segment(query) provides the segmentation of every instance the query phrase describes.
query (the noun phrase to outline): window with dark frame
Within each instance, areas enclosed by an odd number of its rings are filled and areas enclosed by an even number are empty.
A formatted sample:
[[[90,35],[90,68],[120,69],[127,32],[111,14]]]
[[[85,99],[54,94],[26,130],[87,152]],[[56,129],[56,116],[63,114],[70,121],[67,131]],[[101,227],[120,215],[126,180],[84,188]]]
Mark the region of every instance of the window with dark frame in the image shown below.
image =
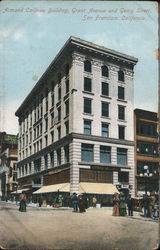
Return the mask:
[[[105,123],[102,123],[102,135],[103,137],[107,137],[108,139],[109,135],[109,124]]]
[[[101,113],[102,111],[102,117],[109,117],[109,103],[105,102],[102,102],[102,108]]]
[[[66,79],[65,83],[66,87],[66,95],[69,91],[69,79]]]
[[[125,120],[125,107],[123,106],[118,105],[118,119],[123,120]]]
[[[94,151],[93,153],[94,146],[91,144],[86,144],[82,143],[81,148],[81,161],[84,162],[93,162],[94,160]]]
[[[111,147],[105,146],[100,146],[100,163],[111,163]]]
[[[117,148],[117,164],[122,165],[127,165],[127,149],[121,148]]]
[[[54,167],[54,152],[50,152],[50,166],[51,168]]]
[[[91,135],[91,121],[89,120],[84,120],[84,134]]]
[[[66,135],[70,134],[69,133],[69,121],[66,121],[65,123]]]
[[[57,110],[58,112],[58,123],[61,119],[61,108],[60,106]]]
[[[119,139],[125,140],[123,139],[125,139],[125,127],[123,126],[118,126],[119,132],[118,130],[119,134]]]
[[[105,82],[102,82],[101,85],[101,94],[105,96],[109,96],[109,84]]]
[[[45,155],[44,157],[45,169],[46,171],[48,168],[48,155]]]
[[[124,82],[124,72],[121,70],[119,70],[118,73],[118,81]]]
[[[57,152],[57,166],[61,165],[61,149],[58,149]]]
[[[129,183],[129,172],[120,171],[119,173],[118,171],[118,182],[123,183]]]
[[[101,67],[101,72],[102,76],[106,77],[110,76],[109,75],[108,67],[104,65]]]
[[[65,103],[65,106],[66,116],[70,115],[69,114],[69,101],[68,99]]]
[[[58,140],[60,140],[61,136],[61,127],[60,125],[57,129],[58,135]]]
[[[69,163],[69,145],[68,145],[64,147],[65,159],[65,163]]]
[[[84,113],[91,114],[92,113],[91,104],[92,104],[92,100],[87,98],[84,98]]]
[[[84,61],[84,71],[91,73],[92,70],[91,63],[89,60],[85,60],[87,61]]]
[[[90,78],[84,77],[84,91],[91,92],[92,92],[92,80]]]
[[[118,99],[123,100],[125,99],[124,87],[118,86]]]

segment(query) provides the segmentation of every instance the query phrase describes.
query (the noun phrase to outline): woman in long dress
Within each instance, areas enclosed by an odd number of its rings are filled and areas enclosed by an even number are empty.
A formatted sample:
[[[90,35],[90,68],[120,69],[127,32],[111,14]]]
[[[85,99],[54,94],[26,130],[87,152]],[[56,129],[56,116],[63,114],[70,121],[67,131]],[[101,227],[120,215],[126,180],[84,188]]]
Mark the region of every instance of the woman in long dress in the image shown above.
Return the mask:
[[[26,196],[24,192],[22,192],[22,194],[20,196],[20,202],[19,211],[22,212],[26,212]]]
[[[119,216],[119,197],[118,193],[115,193],[114,196],[113,200],[114,204],[113,211],[113,216]]]

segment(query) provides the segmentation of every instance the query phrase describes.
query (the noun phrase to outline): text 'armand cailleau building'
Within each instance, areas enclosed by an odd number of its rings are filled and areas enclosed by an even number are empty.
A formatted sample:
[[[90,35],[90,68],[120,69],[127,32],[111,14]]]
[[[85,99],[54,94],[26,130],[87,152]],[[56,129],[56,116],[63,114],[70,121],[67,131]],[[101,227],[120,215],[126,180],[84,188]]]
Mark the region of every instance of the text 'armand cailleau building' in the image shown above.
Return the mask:
[[[94,193],[102,184],[107,183],[110,188],[118,187],[121,190],[134,194],[134,142],[133,83],[134,67],[138,60],[135,58],[80,39],[75,37],[70,37],[42,76],[16,112],[16,114],[19,118],[19,144],[18,181],[22,188],[27,187],[33,192],[39,187],[45,185],[69,183],[69,193],[79,192],[80,186],[87,192]]]

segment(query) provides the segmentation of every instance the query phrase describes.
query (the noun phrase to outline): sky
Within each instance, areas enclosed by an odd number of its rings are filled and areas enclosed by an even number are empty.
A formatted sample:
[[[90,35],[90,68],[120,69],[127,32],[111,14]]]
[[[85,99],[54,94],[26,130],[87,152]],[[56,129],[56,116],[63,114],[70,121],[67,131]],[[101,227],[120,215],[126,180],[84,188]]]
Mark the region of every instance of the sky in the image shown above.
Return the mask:
[[[138,58],[138,62],[134,70],[134,108],[139,108],[151,111],[157,112],[158,108],[158,61],[156,58],[156,50],[158,47],[158,18],[157,5],[153,2],[99,1],[21,1],[4,1],[0,3],[0,131],[5,131],[12,134],[18,134],[18,120],[15,116],[15,112],[18,108],[57,54],[66,41],[71,35]]]

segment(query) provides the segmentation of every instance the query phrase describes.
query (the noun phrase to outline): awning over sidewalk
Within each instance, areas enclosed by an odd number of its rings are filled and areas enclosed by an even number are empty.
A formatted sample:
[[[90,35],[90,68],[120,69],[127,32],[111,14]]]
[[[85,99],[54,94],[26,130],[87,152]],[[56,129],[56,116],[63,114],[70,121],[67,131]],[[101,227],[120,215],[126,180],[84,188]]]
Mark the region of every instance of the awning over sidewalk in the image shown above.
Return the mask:
[[[85,182],[81,182],[79,186],[79,193],[83,193],[100,194],[113,195],[115,193],[119,193],[119,192],[116,187],[112,184],[108,183],[93,183]]]
[[[22,189],[15,191],[11,192],[11,194],[19,194],[23,192],[24,190],[24,192],[29,190],[27,187],[26,189]]]
[[[57,184],[44,186],[41,188],[34,192],[32,193],[34,194],[49,193],[54,192],[58,192],[58,190],[61,192],[70,192],[70,183],[60,183],[62,184]]]

